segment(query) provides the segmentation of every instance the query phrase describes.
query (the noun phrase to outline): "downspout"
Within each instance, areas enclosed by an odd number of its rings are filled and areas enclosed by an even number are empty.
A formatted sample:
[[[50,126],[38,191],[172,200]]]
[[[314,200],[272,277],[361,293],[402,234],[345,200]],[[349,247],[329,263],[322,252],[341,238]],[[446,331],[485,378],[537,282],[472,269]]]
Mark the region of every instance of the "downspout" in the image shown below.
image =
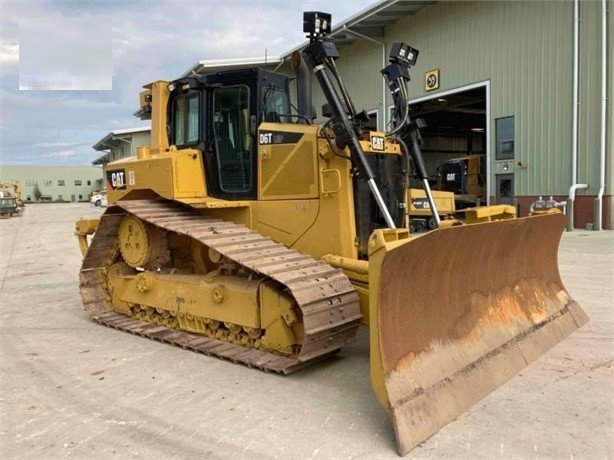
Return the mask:
[[[566,208],[568,213],[568,218],[567,231],[573,231],[574,225],[574,210],[573,206],[575,198],[575,189],[587,187],[577,187],[577,171],[578,149],[578,95],[579,51],[578,39],[579,33],[579,0],[574,0],[573,21],[573,75],[572,120],[572,154],[571,177],[571,184]]]
[[[386,67],[386,46],[384,43],[362,34],[349,29],[344,23],[343,30],[351,34],[363,39],[379,45],[382,47],[382,68]],[[382,80],[382,121],[383,119],[382,127],[382,131],[386,131],[387,121],[386,98],[386,84],[383,78]]]
[[[574,16],[573,39],[573,93],[572,128],[572,187],[577,181],[577,168],[578,146],[578,92],[579,52],[578,40],[579,30],[579,8],[578,6],[579,0],[574,0]]]
[[[601,107],[600,160],[600,183],[598,194],[595,200],[594,215],[595,216],[593,229],[599,231],[603,229],[602,220],[602,212],[603,208],[602,203],[605,186],[606,138],[606,117],[607,85],[606,81],[607,71],[607,31],[606,27],[607,23],[606,18],[607,13],[606,4],[606,0],[602,0],[602,55],[601,64],[602,68],[601,79],[601,90],[602,94]]]
[[[576,190],[581,189],[588,189],[589,185],[587,184],[581,184],[575,183],[570,186],[569,193],[568,197],[566,201],[566,209],[568,220],[567,227],[567,231],[573,231],[574,227],[574,203],[576,194]]]

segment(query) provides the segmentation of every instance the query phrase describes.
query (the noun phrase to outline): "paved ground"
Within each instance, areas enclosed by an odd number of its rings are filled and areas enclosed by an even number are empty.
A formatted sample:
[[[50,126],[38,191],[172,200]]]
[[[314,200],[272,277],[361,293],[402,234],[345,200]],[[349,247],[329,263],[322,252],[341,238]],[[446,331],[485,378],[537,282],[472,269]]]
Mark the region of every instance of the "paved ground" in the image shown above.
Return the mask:
[[[76,280],[81,258],[73,232],[75,218],[101,214],[87,204],[29,205],[24,217],[0,221],[0,456],[5,459],[34,458],[306,458],[398,458],[394,448],[394,436],[387,418],[369,389],[366,330],[333,360],[286,377],[268,374],[96,325],[81,308]],[[614,354],[614,232],[577,231],[564,234],[560,255],[561,274],[569,290],[584,308],[592,321],[409,454],[406,458],[614,458],[614,388],[612,366]]]

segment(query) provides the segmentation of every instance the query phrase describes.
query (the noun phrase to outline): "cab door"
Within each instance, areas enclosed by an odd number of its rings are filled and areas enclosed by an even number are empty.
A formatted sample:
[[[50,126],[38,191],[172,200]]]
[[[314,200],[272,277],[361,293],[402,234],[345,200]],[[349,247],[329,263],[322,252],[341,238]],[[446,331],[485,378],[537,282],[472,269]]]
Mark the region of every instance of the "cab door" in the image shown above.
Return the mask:
[[[217,163],[217,182],[221,193],[231,195],[251,195],[254,190],[254,179],[255,173],[253,136],[250,131],[250,88],[246,85],[237,85],[215,88],[213,92],[212,109],[212,125]]]

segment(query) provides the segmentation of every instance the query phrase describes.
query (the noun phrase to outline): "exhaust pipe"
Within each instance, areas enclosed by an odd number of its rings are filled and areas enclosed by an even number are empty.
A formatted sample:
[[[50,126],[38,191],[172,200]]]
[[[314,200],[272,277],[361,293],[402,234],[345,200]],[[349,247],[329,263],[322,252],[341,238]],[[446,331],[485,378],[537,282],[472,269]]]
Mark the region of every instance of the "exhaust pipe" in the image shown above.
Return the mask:
[[[297,96],[297,106],[299,114],[305,117],[311,123],[316,117],[315,110],[312,103],[312,90],[311,75],[306,63],[301,57],[300,52],[296,51],[292,54],[291,63],[291,68],[296,72]]]

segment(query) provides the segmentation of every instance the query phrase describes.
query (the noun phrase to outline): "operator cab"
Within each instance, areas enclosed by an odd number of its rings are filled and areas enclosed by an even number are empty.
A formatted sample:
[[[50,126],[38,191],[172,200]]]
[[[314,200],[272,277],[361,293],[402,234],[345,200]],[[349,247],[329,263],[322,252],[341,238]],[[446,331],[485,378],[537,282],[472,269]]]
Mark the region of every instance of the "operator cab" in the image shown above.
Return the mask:
[[[258,143],[256,139],[258,126],[263,122],[290,122],[298,118],[292,114],[288,92],[290,77],[256,68],[228,71],[200,76],[182,78],[171,83],[167,118],[169,122],[168,131],[170,143],[178,148],[194,148],[203,152],[208,191],[211,196],[229,200],[244,199],[253,199],[257,196],[255,187]]]

